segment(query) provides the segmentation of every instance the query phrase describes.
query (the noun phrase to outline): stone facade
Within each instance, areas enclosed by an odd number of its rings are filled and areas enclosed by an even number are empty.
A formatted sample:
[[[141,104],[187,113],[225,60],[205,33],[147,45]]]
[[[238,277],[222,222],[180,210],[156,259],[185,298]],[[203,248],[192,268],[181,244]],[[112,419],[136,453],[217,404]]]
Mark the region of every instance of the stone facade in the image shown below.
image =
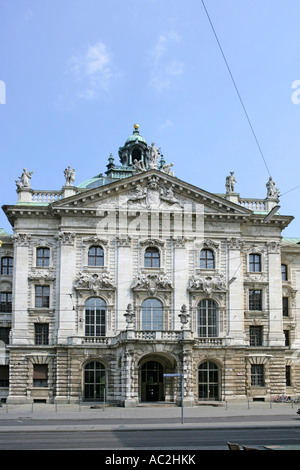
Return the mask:
[[[297,239],[282,239],[282,231],[293,218],[278,214],[278,194],[269,180],[266,199],[243,199],[234,191],[235,179],[233,173],[226,180],[226,194],[213,194],[178,179],[153,143],[149,147],[136,126],[133,134],[119,150],[120,166],[115,165],[110,155],[107,172],[78,186],[74,185],[75,172],[70,167],[65,170],[66,184],[60,191],[38,191],[31,189],[32,173],[25,170],[17,183],[18,203],[2,207],[13,228],[13,235],[0,233],[1,240],[0,397],[10,403],[39,401],[54,402],[101,401],[124,406],[136,406],[139,402],[160,401],[180,403],[182,379],[185,405],[192,405],[205,400],[266,399],[279,394],[300,395],[299,362],[300,322],[299,314],[300,246]]]

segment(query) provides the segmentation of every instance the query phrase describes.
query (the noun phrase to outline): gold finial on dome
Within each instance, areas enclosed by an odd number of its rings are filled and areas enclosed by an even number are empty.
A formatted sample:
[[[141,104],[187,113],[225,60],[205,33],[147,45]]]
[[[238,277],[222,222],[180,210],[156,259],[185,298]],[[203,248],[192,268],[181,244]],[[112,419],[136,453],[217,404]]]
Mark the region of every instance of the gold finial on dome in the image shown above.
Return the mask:
[[[137,130],[139,129],[139,125],[138,124],[134,124],[134,129]]]

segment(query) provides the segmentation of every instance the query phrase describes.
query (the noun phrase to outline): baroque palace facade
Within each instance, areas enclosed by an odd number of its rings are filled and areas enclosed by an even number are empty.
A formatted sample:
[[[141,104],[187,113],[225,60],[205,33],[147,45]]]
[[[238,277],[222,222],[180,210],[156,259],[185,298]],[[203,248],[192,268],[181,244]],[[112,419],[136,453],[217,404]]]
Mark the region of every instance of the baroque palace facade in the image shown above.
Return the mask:
[[[185,406],[194,405],[205,400],[218,401],[240,398],[266,400],[277,394],[300,395],[300,366],[299,362],[300,326],[299,293],[300,275],[300,240],[282,238],[282,231],[294,218],[278,213],[278,191],[269,178],[266,199],[242,199],[236,191],[234,173],[227,176],[224,194],[213,194],[178,179],[153,143],[150,147],[135,124],[133,133],[119,149],[120,164],[116,165],[111,154],[106,172],[78,185],[74,185],[75,173],[70,166],[64,171],[66,182],[60,191],[32,190],[31,181],[35,178],[26,169],[16,182],[18,199],[15,204],[2,207],[13,228],[12,235],[0,231],[1,252],[0,371],[0,399],[8,403],[100,401],[129,407],[144,402],[181,402],[181,389]]]

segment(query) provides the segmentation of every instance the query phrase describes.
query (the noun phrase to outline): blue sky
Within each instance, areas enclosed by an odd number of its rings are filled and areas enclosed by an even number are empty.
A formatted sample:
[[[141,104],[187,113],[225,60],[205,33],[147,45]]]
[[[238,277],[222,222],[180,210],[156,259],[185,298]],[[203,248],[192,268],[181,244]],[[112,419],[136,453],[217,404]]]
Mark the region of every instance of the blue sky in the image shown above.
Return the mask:
[[[110,152],[118,164],[118,149],[132,132],[134,122],[139,124],[141,133],[149,145],[153,142],[160,147],[166,161],[174,163],[175,176],[196,186],[215,193],[225,193],[225,177],[234,170],[237,181],[236,189],[242,197],[265,198],[269,171],[281,192],[281,213],[295,217],[284,236],[300,237],[300,213],[299,204],[300,188],[290,191],[300,185],[300,106],[298,102],[300,97],[300,39],[299,30],[300,0],[204,0],[263,152],[267,168],[259,151],[200,0],[0,0],[0,79],[6,88],[5,104],[0,103],[1,204],[14,204],[17,199],[15,182],[24,167],[33,172],[32,187],[36,189],[60,189],[64,183],[63,170],[70,165],[76,170],[76,184],[105,171]],[[0,226],[11,232],[5,216],[1,211]]]

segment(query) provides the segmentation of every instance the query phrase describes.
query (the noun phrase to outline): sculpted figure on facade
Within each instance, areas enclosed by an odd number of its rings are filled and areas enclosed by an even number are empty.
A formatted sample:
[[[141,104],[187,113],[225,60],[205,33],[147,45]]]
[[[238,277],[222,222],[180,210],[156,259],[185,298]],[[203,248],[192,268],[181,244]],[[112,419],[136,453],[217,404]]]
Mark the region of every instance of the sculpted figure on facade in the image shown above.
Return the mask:
[[[135,159],[132,165],[133,169],[133,174],[136,174],[141,173],[146,171],[146,169],[142,160],[139,160]]]
[[[161,172],[162,170],[162,172],[167,174],[171,176],[174,176],[174,172],[170,169],[175,165],[172,163],[168,163],[170,164],[165,163],[160,169]]]
[[[115,288],[113,281],[111,277],[108,273],[104,273],[96,274],[98,273],[91,274],[80,272],[76,278],[74,283],[74,287],[76,290],[81,289],[86,289],[90,290],[95,293],[98,293],[100,289],[106,288]]]
[[[188,289],[191,290],[198,290],[203,292],[207,294],[207,295],[211,295],[212,292],[222,291],[226,291],[226,285],[222,275],[217,277],[205,276],[207,277],[201,277],[194,275],[192,275],[189,281]]]
[[[131,289],[135,290],[136,289],[147,290],[152,296],[160,289],[164,290],[168,289],[172,289],[172,283],[165,274],[150,274],[146,275],[143,273],[139,272],[137,277],[133,281],[131,285]]]

